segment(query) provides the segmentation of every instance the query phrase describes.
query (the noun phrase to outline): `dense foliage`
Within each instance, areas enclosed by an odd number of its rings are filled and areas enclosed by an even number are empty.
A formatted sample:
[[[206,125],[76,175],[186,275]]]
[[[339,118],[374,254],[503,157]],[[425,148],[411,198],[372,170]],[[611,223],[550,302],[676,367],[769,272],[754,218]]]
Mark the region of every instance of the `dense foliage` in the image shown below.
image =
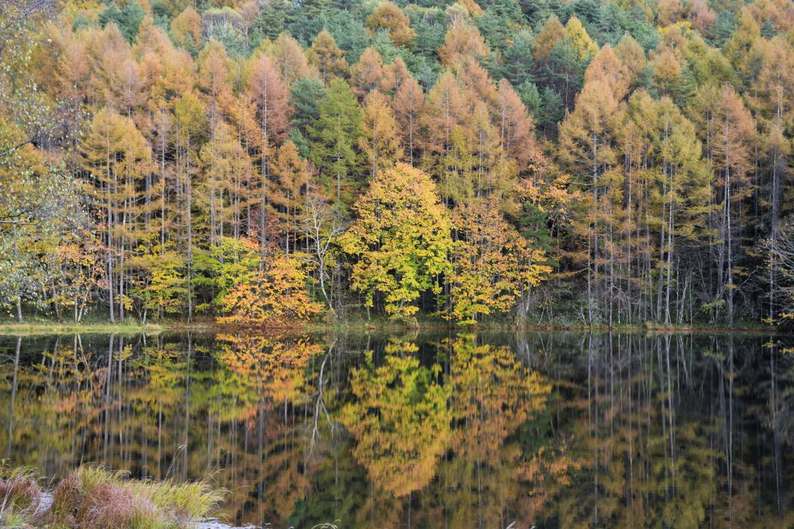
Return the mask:
[[[9,0],[0,17],[0,302],[21,321],[25,312],[79,320],[89,313],[120,319],[208,315],[242,321],[312,317],[322,308],[338,317],[360,309],[408,319],[422,312],[468,323],[504,313],[531,319],[592,323],[780,321],[790,317],[794,300],[790,225],[794,100],[794,5],[788,0],[424,0],[408,1],[332,0]]]

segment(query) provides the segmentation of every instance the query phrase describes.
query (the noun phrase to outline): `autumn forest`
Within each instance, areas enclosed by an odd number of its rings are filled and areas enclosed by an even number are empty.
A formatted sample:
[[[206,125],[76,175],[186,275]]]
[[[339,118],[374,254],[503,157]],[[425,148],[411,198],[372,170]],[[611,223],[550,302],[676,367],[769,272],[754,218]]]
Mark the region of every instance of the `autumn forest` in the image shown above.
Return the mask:
[[[787,0],[80,0],[5,0],[0,17],[0,299],[5,319],[137,321],[210,319],[241,326],[346,318],[435,319],[466,324],[489,321],[591,325],[782,325],[794,318],[794,4]]]

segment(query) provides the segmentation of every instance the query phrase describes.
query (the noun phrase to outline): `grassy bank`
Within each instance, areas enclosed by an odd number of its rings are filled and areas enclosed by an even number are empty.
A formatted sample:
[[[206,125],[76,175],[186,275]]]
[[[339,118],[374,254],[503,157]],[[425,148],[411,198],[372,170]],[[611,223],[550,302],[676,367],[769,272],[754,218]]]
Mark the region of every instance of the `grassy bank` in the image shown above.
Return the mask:
[[[95,468],[83,467],[66,476],[50,492],[42,489],[36,476],[24,470],[13,470],[0,479],[0,527],[19,528],[100,529],[180,529],[190,527],[191,523],[206,517],[217,507],[222,498],[222,493],[213,490],[205,483],[182,483],[129,480],[122,475]]]
[[[652,322],[638,324],[609,326],[600,324],[592,325],[568,322],[517,322],[509,320],[490,320],[482,322],[475,326],[462,326],[442,319],[427,318],[411,321],[396,321],[381,316],[368,319],[355,315],[343,320],[330,319],[308,323],[300,322],[293,326],[275,328],[261,327],[243,328],[219,325],[213,319],[203,319],[188,323],[180,320],[163,320],[144,324],[134,320],[112,323],[104,321],[90,321],[79,323],[60,322],[48,320],[33,320],[22,322],[0,321],[0,336],[19,336],[89,334],[156,334],[166,332],[224,332],[241,330],[251,332],[299,332],[322,333],[331,331],[355,333],[383,333],[398,334],[416,332],[441,332],[470,330],[480,332],[528,332],[667,333],[733,333],[778,334],[781,330],[756,322],[739,322],[733,327],[714,325],[665,325]]]
[[[90,321],[77,323],[46,320],[31,320],[22,322],[10,321],[0,322],[0,335],[25,336],[41,335],[102,334],[156,334],[169,331],[173,332],[188,331],[204,332],[214,330],[216,326],[212,320],[189,323],[176,320],[168,320],[144,324],[134,320],[113,323],[100,321]]]

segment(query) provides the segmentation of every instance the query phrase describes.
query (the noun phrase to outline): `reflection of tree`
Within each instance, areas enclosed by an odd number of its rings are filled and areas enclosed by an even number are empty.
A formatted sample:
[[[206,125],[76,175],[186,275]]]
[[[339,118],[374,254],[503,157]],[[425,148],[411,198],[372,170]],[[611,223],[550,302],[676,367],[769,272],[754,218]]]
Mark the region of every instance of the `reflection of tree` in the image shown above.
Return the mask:
[[[597,527],[622,528],[657,527],[698,528],[703,522],[709,502],[715,491],[714,451],[709,444],[710,427],[676,412],[676,387],[663,343],[637,343],[631,338],[619,344],[620,354],[610,354],[614,345],[611,341],[604,343],[597,337],[588,337],[587,342],[587,378],[582,384],[565,388],[564,397],[571,411],[567,415],[573,420],[561,427],[571,434],[572,451],[581,470],[567,487],[557,490],[544,515],[557,518],[561,526],[573,528]]]
[[[506,527],[515,519],[518,527],[615,528],[712,528],[788,529],[794,526],[792,475],[792,399],[794,383],[794,357],[779,348],[761,348],[759,339],[718,337],[612,336],[528,336],[520,361],[510,348],[486,344],[489,338],[464,335],[419,349],[414,343],[391,341],[383,357],[357,354],[363,348],[379,351],[383,337],[336,335],[330,347],[301,336],[231,336],[220,339],[198,336],[23,338],[0,340],[0,455],[55,476],[84,461],[132,471],[135,476],[178,479],[210,477],[215,485],[231,491],[225,510],[229,521],[303,527],[339,519],[339,527]],[[332,421],[339,418],[351,436]]]
[[[487,345],[478,345],[474,335],[462,335],[449,343],[452,355],[450,383],[453,387],[452,412],[456,427],[453,444],[456,452],[462,456],[484,458],[502,446],[506,438],[512,433],[531,415],[544,407],[551,388],[538,372],[528,370],[522,366],[510,348]]]
[[[450,434],[450,414],[447,403],[451,391],[439,383],[440,366],[424,367],[414,355],[418,350],[417,346],[409,342],[393,341],[386,346],[384,364],[375,366],[371,350],[365,354],[364,365],[351,373],[352,394],[356,397],[341,410],[340,420],[357,441],[352,453],[360,463],[366,467],[371,481],[378,487],[398,497],[404,496],[427,485],[433,477],[438,459],[447,447]]]
[[[305,371],[310,357],[322,351],[322,346],[301,338],[239,334],[239,335],[219,335],[220,348],[216,350],[215,355],[219,363],[226,371],[218,376],[229,378],[222,381],[223,391],[227,391],[238,400],[235,408],[239,414],[236,418],[242,419],[256,413],[256,406],[265,398],[274,403],[281,403],[285,408],[290,403],[296,404],[306,399],[305,390]]]
[[[82,444],[93,438],[101,428],[102,408],[90,405],[102,397],[106,371],[92,365],[92,354],[84,352],[79,338],[69,339],[59,337],[40,348],[33,364],[15,358],[11,383],[17,389],[12,399],[6,400],[5,389],[0,389],[0,402],[10,402],[12,407],[1,406],[0,413],[8,411],[9,417],[0,416],[0,423],[9,425],[8,436],[2,453],[11,456],[14,463],[34,466],[42,469],[49,474],[60,474],[72,468],[74,462],[79,460]],[[20,337],[17,341],[24,357],[32,358],[28,351],[34,340]]]
[[[692,354],[698,347],[692,338],[664,336],[589,337],[585,340],[586,378],[561,386],[560,433],[566,432],[572,455],[581,468],[566,485],[551,492],[539,519],[552,519],[562,528],[703,528],[775,527],[782,520],[767,514],[768,504],[759,490],[763,460],[758,457],[765,449],[760,443],[765,435],[755,426],[759,413],[748,413],[752,402],[765,402],[766,396],[756,400],[750,394],[761,386],[751,378],[761,372],[749,362],[735,363],[733,338],[713,339],[706,355]]]
[[[451,406],[453,429],[450,455],[441,465],[439,483],[442,508],[446,513],[448,526],[454,528],[491,526],[498,519],[504,528],[511,522],[503,519],[511,505],[523,501],[526,487],[521,478],[526,472],[526,460],[522,440],[513,434],[529,419],[545,408],[550,387],[537,372],[531,371],[522,366],[510,348],[478,344],[475,335],[462,335],[445,343],[451,354],[449,384],[452,393]]]
[[[213,353],[221,368],[215,374],[215,382],[210,390],[213,395],[211,409],[215,411],[221,424],[244,422],[243,450],[237,445],[216,452],[215,463],[223,482],[235,484],[229,504],[231,512],[239,514],[250,508],[252,499],[256,499],[257,516],[261,521],[286,520],[306,494],[309,484],[304,465],[304,451],[307,447],[301,407],[309,403],[310,389],[306,379],[307,369],[310,359],[322,351],[322,346],[303,337],[241,334],[218,336],[219,346]],[[239,460],[230,465],[225,460],[224,453],[234,453]],[[236,434],[233,439],[239,444],[240,437]]]

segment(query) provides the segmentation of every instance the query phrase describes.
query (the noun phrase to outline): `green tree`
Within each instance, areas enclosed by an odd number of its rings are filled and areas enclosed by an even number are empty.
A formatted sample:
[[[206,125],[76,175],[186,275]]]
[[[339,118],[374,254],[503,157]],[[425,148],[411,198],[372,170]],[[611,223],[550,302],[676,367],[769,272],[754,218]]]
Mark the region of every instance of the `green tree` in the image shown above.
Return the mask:
[[[187,292],[187,286],[185,274],[185,264],[183,256],[172,249],[164,250],[155,246],[151,251],[144,251],[130,260],[130,268],[139,271],[132,286],[131,295],[139,304],[138,308],[141,320],[145,322],[150,311],[155,312],[157,317],[161,318],[165,315],[174,315],[181,311]]]
[[[310,158],[320,171],[320,178],[330,196],[335,196],[337,206],[342,212],[351,204],[359,183],[357,179],[362,161],[357,146],[362,133],[361,127],[362,113],[356,98],[346,81],[334,78],[329,84],[325,95],[318,105],[318,118],[308,129],[310,141]]]
[[[319,80],[308,78],[303,78],[294,82],[290,90],[289,102],[293,109],[290,126],[289,137],[298,148],[303,157],[308,158],[310,153],[311,145],[309,141],[310,135],[310,128],[319,118],[319,102],[324,99],[326,92],[323,83]]]
[[[130,43],[134,41],[137,35],[145,14],[138,0],[127,0],[120,9],[115,1],[110,3],[100,14],[99,21],[103,26],[109,23],[115,23],[126,39]]]

